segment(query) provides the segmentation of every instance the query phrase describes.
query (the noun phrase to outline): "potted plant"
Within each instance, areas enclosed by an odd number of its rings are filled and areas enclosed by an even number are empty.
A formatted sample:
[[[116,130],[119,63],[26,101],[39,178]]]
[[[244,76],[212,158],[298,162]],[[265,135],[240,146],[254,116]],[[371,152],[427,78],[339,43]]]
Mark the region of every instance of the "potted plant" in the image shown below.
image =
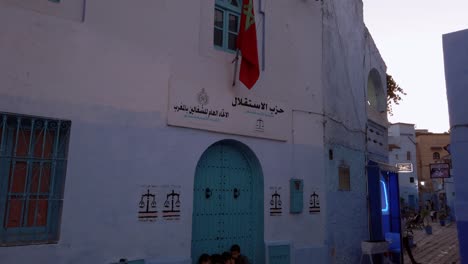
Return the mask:
[[[441,210],[440,210],[438,214],[439,216],[439,221],[441,226],[445,226],[447,217],[446,211],[443,209]]]
[[[429,220],[430,212],[428,210],[424,209],[421,212],[421,216],[423,220],[424,227],[426,234],[431,235],[432,233],[432,227],[430,223],[431,221]]]

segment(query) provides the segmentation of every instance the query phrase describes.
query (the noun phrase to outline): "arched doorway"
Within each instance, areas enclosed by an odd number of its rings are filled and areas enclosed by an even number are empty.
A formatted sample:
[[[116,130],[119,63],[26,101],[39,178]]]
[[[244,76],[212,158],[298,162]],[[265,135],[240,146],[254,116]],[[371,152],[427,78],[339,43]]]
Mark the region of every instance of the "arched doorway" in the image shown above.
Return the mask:
[[[194,184],[194,196],[192,226],[192,246],[191,251],[193,263],[197,261],[200,255],[204,253],[211,254],[221,253],[230,249],[231,245],[236,244],[240,245],[242,254],[247,256],[252,263],[263,263],[263,177],[260,164],[252,151],[246,146],[239,142],[228,140],[223,140],[212,145],[204,152],[197,165]]]
[[[369,106],[379,112],[382,112],[386,111],[386,96],[385,92],[386,90],[384,89],[382,79],[381,79],[379,71],[374,68],[369,72],[367,87],[367,98]]]

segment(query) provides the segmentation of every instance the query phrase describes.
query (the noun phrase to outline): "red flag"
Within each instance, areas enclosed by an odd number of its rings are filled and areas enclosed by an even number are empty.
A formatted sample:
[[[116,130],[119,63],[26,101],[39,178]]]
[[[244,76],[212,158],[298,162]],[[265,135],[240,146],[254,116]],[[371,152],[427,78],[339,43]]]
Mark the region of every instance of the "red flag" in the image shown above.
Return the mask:
[[[239,33],[237,43],[237,47],[240,51],[242,56],[239,79],[248,89],[252,88],[258,79],[260,73],[258,57],[256,29],[253,0],[242,0],[242,7],[240,25]]]

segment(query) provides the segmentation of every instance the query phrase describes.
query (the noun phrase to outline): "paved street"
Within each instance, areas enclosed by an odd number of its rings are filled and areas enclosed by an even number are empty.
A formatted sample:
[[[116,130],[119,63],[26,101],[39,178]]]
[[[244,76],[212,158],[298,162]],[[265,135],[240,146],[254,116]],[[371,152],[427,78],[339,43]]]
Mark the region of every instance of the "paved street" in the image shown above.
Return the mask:
[[[417,246],[412,251],[416,261],[422,264],[460,264],[459,248],[457,234],[456,224],[452,223],[446,227],[442,227],[437,223],[432,223],[433,231],[433,235],[426,235],[424,230],[414,230],[414,240]],[[412,263],[411,262],[405,253],[405,257],[404,264]]]

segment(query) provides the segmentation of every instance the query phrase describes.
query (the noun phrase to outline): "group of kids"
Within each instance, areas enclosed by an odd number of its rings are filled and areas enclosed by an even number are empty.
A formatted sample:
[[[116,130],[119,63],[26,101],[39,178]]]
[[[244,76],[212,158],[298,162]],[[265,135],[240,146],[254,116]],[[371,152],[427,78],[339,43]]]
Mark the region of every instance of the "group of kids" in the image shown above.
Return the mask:
[[[201,255],[198,261],[198,264],[250,264],[246,256],[242,255],[240,250],[240,246],[238,245],[235,245],[231,246],[230,252],[225,252],[222,254],[214,254],[210,256],[211,255],[205,254]]]

